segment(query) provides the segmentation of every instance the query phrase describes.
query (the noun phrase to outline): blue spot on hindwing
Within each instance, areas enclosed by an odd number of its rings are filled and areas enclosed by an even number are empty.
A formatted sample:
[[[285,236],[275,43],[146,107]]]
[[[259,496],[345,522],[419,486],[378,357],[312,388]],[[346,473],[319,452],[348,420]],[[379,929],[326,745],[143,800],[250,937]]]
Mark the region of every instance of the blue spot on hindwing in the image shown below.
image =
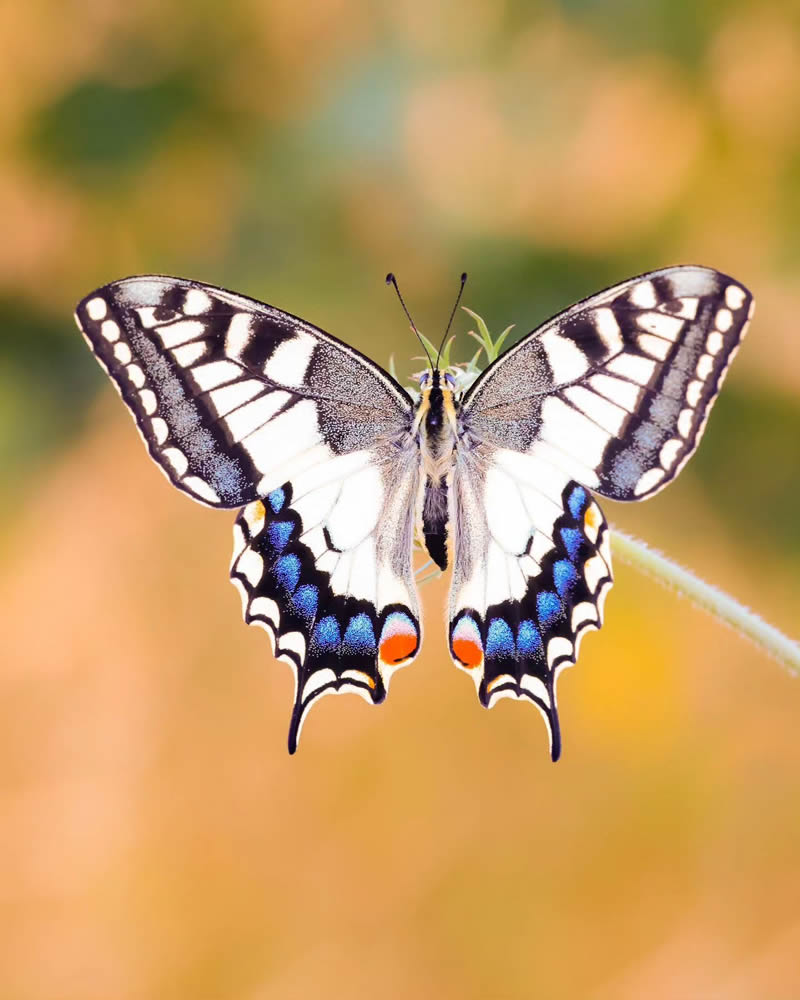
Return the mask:
[[[345,631],[343,642],[343,651],[346,653],[371,654],[376,652],[376,640],[372,622],[369,616],[363,612],[352,617]]]
[[[270,544],[276,552],[281,552],[287,545],[291,537],[294,527],[292,521],[274,521],[269,526],[268,531]]]
[[[488,657],[506,656],[510,657],[514,655],[514,637],[510,626],[504,619],[494,618],[489,624],[486,641],[485,654]]]
[[[297,586],[300,578],[301,566],[299,557],[293,553],[280,558],[275,565],[273,572],[277,580],[284,589],[289,593],[293,593]]]
[[[560,529],[561,537],[569,557],[573,560],[577,559],[583,539],[583,536],[578,529],[565,527]]]
[[[573,517],[578,520],[583,512],[584,507],[587,501],[587,495],[585,489],[580,486],[575,486],[571,492],[568,499],[568,503],[569,509]]]
[[[535,624],[530,620],[524,620],[519,625],[517,637],[517,648],[519,653],[524,656],[534,656],[542,652],[543,645],[540,633]]]
[[[537,607],[537,613],[539,620],[541,626],[547,627],[553,624],[560,617],[562,610],[562,605],[557,595],[551,591],[543,591],[538,594],[536,599]]]
[[[267,496],[267,500],[274,513],[279,513],[285,504],[285,493],[282,487],[274,490]]]
[[[573,564],[565,559],[556,562],[553,567],[553,574],[557,592],[562,597],[575,586],[578,580],[578,574]]]
[[[320,650],[329,652],[337,650],[340,640],[340,628],[337,619],[333,616],[327,616],[319,621],[314,630],[313,637],[313,642]]]
[[[309,584],[305,584],[297,588],[292,599],[292,605],[299,614],[309,623],[314,619],[317,611],[319,594],[316,586]]]

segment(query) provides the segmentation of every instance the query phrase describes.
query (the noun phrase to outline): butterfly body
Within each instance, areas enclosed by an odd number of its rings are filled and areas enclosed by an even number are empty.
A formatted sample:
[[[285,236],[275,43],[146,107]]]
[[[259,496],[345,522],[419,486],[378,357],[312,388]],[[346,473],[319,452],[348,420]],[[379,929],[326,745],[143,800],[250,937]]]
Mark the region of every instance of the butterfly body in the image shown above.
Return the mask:
[[[555,684],[560,670],[576,661],[582,635],[602,624],[603,604],[612,581],[608,526],[592,493],[625,501],[645,499],[671,481],[697,446],[714,400],[752,312],[752,296],[741,284],[710,268],[676,266],[631,279],[570,307],[508,349],[462,393],[453,375],[433,367],[421,377],[417,400],[369,358],[296,316],[224,289],[155,274],[113,282],[88,295],[76,309],[78,325],[131,412],[152,457],[175,487],[208,506],[237,509],[231,577],[242,597],[245,620],[266,630],[276,657],[290,664],[297,678],[288,747],[294,752],[308,708],[325,694],[353,691],[375,705],[385,698],[393,672],[417,656],[423,636],[412,561],[415,539],[421,540],[438,567],[454,566],[447,621],[453,662],[472,677],[481,703],[488,708],[505,696],[532,702],[547,721],[554,760],[561,751]]]
[[[421,394],[416,409],[414,424],[420,455],[420,496],[418,502],[418,536],[422,538],[430,556],[440,569],[446,569],[448,558],[447,553],[448,523],[450,516],[448,500],[456,450],[460,441],[459,404],[455,394],[453,378],[435,368],[420,377]]]

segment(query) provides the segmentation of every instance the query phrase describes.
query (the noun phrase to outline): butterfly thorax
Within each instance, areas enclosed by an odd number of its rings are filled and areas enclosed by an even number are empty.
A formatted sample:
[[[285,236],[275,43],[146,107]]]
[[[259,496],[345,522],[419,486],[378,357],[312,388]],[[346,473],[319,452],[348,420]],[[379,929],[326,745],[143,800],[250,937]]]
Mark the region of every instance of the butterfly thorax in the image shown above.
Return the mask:
[[[415,414],[414,427],[418,437],[422,467],[421,484],[418,508],[418,528],[432,559],[443,570],[447,564],[448,488],[457,440],[457,421],[458,403],[455,398],[453,381],[450,376],[435,369],[424,374],[420,381],[421,393]]]

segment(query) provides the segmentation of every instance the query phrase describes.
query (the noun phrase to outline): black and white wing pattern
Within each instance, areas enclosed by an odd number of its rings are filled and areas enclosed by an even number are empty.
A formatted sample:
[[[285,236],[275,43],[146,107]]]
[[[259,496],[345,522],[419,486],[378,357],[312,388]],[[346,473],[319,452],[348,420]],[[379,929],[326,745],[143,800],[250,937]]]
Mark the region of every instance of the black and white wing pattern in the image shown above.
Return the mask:
[[[753,310],[752,295],[736,281],[716,271],[699,267],[673,267],[637,277],[586,299],[538,328],[487,368],[465,395],[461,412],[461,440],[453,481],[454,571],[450,605],[450,649],[456,664],[472,674],[482,703],[488,707],[501,697],[528,698],[542,711],[549,725],[553,758],[560,752],[555,683],[559,669],[575,662],[582,633],[601,626],[603,602],[612,582],[607,524],[590,491],[624,502],[648,498],[674,478],[698,445],[709,413]]]
[[[152,456],[174,485],[201,503],[223,508],[243,507],[236,523],[232,578],[242,594],[246,621],[266,627],[277,655],[296,671],[296,695],[288,744],[293,752],[305,713],[314,700],[327,693],[354,690],[375,704],[384,699],[391,671],[417,654],[422,636],[411,562],[418,463],[411,433],[412,401],[387,373],[350,347],[290,314],[219,288],[163,276],[142,276],[111,283],[87,296],[75,311],[78,325],[129,408]]]

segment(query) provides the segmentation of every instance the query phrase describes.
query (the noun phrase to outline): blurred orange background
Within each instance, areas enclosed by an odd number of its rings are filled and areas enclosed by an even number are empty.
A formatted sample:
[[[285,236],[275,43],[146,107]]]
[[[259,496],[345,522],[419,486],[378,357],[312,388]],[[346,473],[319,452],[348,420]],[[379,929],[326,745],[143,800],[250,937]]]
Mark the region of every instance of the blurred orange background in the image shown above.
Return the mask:
[[[296,758],[284,751],[293,682],[259,631],[245,628],[227,572],[233,517],[201,509],[171,489],[146,456],[129,419],[71,323],[73,304],[98,284],[150,270],[223,284],[298,314],[409,373],[416,348],[383,276],[395,270],[418,324],[436,339],[464,269],[471,274],[464,301],[498,331],[513,322],[519,334],[580,297],[641,271],[680,262],[717,266],[753,289],[759,307],[697,455],[675,485],[648,505],[603,504],[608,517],[724,588],[787,632],[798,632],[800,444],[800,19],[794,3],[464,0],[461,4],[351,0],[211,3],[30,0],[0,10],[0,214],[5,226],[0,248],[0,598],[0,996],[9,1000],[355,998],[790,998],[800,994],[800,690],[798,682],[744,640],[620,563],[606,622],[559,685],[565,756],[552,766],[538,713],[505,700],[488,715],[445,654],[442,580],[425,586],[426,649],[377,711],[355,698],[325,699],[311,714]],[[462,357],[470,350],[465,317],[458,320]]]

